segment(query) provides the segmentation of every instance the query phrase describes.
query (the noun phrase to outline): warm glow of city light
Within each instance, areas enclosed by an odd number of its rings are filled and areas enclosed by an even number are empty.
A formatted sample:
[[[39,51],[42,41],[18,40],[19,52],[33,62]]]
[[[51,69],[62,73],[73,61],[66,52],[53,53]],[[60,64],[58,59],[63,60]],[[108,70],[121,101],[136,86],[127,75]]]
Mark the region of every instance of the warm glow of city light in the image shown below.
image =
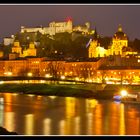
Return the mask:
[[[74,73],[72,72],[71,70],[70,74]]]
[[[28,73],[27,74],[28,77],[32,77],[34,75],[30,72]]]
[[[76,77],[75,80],[78,81],[80,80],[79,77]]]
[[[0,84],[4,84],[4,81],[0,81]]]
[[[34,122],[33,124],[34,119],[34,115],[32,114],[28,114],[26,115],[25,116],[25,134],[28,135],[33,135],[34,131],[33,132],[34,128]]]
[[[91,83],[94,81],[92,79],[88,79],[88,82]]]
[[[12,76],[12,72],[5,72],[4,75],[8,76]]]
[[[48,78],[53,77],[49,74],[45,74],[45,77]]]
[[[66,78],[63,74],[60,78],[63,80]]]
[[[125,90],[123,90],[120,92],[122,97],[126,97],[128,94],[129,93]]]
[[[55,96],[48,96],[49,98],[54,99],[57,97]]]

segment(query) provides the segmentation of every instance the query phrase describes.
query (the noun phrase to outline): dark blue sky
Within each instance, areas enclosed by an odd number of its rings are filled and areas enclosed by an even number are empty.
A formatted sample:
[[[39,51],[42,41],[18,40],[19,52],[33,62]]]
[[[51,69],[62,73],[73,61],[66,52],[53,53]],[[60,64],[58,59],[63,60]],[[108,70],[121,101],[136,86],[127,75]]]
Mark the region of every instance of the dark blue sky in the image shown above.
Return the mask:
[[[42,25],[44,26],[48,26],[48,23],[54,21],[64,21],[68,16],[72,17],[74,25],[83,24],[87,21],[91,23],[91,28],[95,29],[95,25],[98,33],[103,36],[113,36],[113,34],[117,31],[118,25],[118,24],[122,24],[124,32],[128,35],[128,36],[132,41],[135,37],[136,38],[140,39],[140,5],[0,5],[0,39],[1,39],[6,36],[11,36],[9,35],[14,34],[19,31],[20,31],[20,27],[21,25],[31,27]]]

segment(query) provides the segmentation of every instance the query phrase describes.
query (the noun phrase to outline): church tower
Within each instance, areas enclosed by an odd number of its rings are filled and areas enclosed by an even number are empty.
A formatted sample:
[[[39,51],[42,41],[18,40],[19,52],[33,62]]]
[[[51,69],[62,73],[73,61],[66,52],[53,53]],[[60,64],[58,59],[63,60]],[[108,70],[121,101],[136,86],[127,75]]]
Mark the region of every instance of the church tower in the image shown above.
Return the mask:
[[[15,41],[13,46],[12,49],[12,53],[16,53],[21,55],[22,51],[22,47],[20,46],[20,42],[19,41]]]
[[[119,25],[118,30],[114,35],[112,39],[111,52],[110,56],[111,55],[122,55],[122,48],[127,47],[128,47],[128,39],[125,33],[123,32],[122,27],[119,23]]]
[[[23,55],[24,57],[29,56],[36,56],[37,51],[35,47],[35,45],[32,41],[31,43],[30,41],[29,48],[24,50],[23,53]]]
[[[95,30],[92,41],[91,41],[88,51],[88,57],[91,58],[96,57],[96,49],[98,45],[98,35],[95,27]]]

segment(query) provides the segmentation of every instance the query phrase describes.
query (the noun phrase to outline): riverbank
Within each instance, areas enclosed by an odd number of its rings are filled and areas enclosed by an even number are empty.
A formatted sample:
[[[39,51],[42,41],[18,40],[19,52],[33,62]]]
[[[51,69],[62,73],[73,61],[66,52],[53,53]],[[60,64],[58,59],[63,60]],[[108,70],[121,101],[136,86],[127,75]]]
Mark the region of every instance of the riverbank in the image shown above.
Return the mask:
[[[108,99],[112,99],[113,95],[114,95],[114,91],[111,91],[97,90],[94,88],[98,88],[94,85],[75,85],[59,85],[55,84],[50,85],[46,84],[1,84],[0,87],[0,92],[3,93],[8,93],[8,92],[12,93],[29,94],[41,95],[52,96],[56,96],[73,97],[90,98]]]
[[[5,93],[9,92],[12,93],[29,94],[41,95],[52,96],[57,96],[74,97],[92,98],[99,99],[112,99],[114,95],[117,92],[123,88],[124,89],[136,91],[140,91],[140,86],[130,85],[125,85],[123,86],[119,85],[115,85],[97,84],[1,84],[0,87],[0,92]]]
[[[19,135],[15,132],[13,132],[9,131],[5,128],[0,126],[0,135]]]

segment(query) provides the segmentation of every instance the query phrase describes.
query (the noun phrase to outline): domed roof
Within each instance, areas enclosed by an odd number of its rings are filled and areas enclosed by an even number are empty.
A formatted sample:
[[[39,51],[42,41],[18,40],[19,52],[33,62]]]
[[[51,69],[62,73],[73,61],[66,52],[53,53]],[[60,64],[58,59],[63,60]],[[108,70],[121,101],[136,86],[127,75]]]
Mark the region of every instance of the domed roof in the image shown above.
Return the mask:
[[[113,38],[119,39],[122,40],[127,40],[127,36],[126,35],[122,30],[122,26],[120,25],[119,24],[118,31],[114,34]]]

